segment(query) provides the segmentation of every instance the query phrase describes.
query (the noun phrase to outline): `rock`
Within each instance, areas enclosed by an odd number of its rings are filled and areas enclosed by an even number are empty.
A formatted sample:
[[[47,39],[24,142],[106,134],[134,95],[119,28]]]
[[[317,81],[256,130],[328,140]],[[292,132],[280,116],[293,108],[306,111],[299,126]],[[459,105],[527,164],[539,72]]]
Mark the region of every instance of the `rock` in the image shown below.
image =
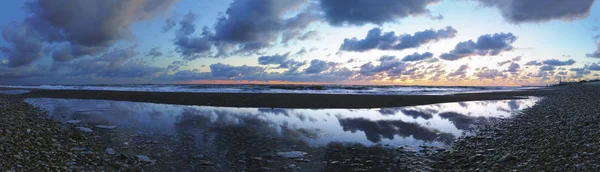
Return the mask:
[[[200,165],[207,166],[212,166],[213,164],[211,162],[202,160],[200,161],[198,161],[199,166]]]
[[[148,156],[144,155],[136,155],[137,159],[140,161],[144,162],[153,163],[157,161],[155,160],[151,160]]]
[[[289,169],[295,169],[297,166],[294,164],[290,164],[286,167]]]
[[[92,132],[92,129],[85,127],[75,127],[81,131],[88,133]]]
[[[511,155],[511,154],[507,154],[505,155],[501,158],[498,160],[501,162],[505,162],[510,161],[517,160],[517,157]]]
[[[112,148],[107,148],[105,149],[105,153],[106,153],[110,155],[114,155],[116,153],[114,149]]]
[[[308,153],[300,151],[292,151],[288,152],[279,152],[278,151],[277,156],[288,158],[302,158],[306,155],[308,154]]]
[[[117,156],[118,159],[124,161],[128,159],[128,157],[124,154],[119,154],[121,155]]]
[[[198,154],[194,155],[194,158],[199,158],[200,159],[205,157],[205,155],[203,154]]]
[[[69,120],[67,121],[66,122],[66,123],[73,124],[77,124],[81,122],[80,120]]]
[[[95,127],[105,129],[113,129],[117,127],[113,125],[112,125],[95,125]]]

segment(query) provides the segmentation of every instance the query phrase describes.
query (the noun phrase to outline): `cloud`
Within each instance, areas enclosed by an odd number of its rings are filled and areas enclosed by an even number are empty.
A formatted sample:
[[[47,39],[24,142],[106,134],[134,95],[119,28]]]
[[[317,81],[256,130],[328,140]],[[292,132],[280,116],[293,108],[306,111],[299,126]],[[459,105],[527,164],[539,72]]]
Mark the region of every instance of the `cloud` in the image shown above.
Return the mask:
[[[553,66],[547,65],[542,66],[540,67],[540,71],[551,71],[555,70],[555,67]]]
[[[306,62],[302,62],[294,60],[289,58],[290,53],[289,52],[285,54],[277,54],[270,56],[262,56],[258,58],[258,63],[262,65],[268,65],[273,64],[280,65],[276,68],[292,68],[296,69],[306,64]]]
[[[214,64],[210,65],[211,73],[213,77],[220,77],[229,78],[233,79],[239,77],[244,77],[262,75],[266,73],[264,68],[260,67],[250,66],[245,65],[241,66],[233,66],[225,64],[219,63]]]
[[[43,56],[43,49],[45,45],[44,41],[37,34],[35,30],[27,25],[23,24],[14,24],[8,27],[2,27],[1,30],[2,36],[5,41],[11,45],[8,47],[0,47],[0,51],[7,56],[8,60],[8,67],[17,67],[27,65],[40,58]]]
[[[503,65],[513,62],[510,60],[505,60],[507,61],[502,61],[497,63],[499,67],[500,66],[504,66]]]
[[[48,74],[48,69],[46,66],[40,65],[34,65],[15,67],[8,67],[7,65],[3,65],[4,63],[5,62],[0,62],[0,82],[1,82],[5,84],[12,82],[16,80],[35,77],[47,76]]]
[[[507,71],[513,73],[519,72],[517,71],[520,69],[520,65],[516,63],[510,63],[512,64],[508,67]]]
[[[441,1],[439,0],[382,0],[376,1],[354,0],[319,0],[321,9],[323,9],[326,19],[330,24],[335,26],[352,25],[363,25],[369,23],[380,25],[384,23],[398,21],[396,20],[410,16],[430,15],[429,9],[427,9],[427,5]]]
[[[149,57],[154,58],[159,57],[163,55],[162,51],[161,53],[158,47],[154,47],[156,48],[153,48],[148,52],[145,54],[145,57]]]
[[[47,44],[62,44],[55,49],[49,48],[48,53],[52,54],[54,60],[61,62],[69,61],[75,58],[88,55],[93,56],[104,52],[119,41],[132,39],[131,26],[135,22],[152,19],[162,14],[170,8],[175,0],[116,1],[97,1],[61,0],[53,1],[34,0],[25,2],[24,8],[27,13],[24,20],[13,25],[3,29],[3,38],[13,46],[3,47],[2,52],[9,55],[9,65],[15,67],[29,64],[43,56],[42,47]]]
[[[146,78],[155,76],[164,71],[163,68],[149,66],[147,61],[138,58],[134,58],[138,55],[135,51],[136,46],[126,48],[116,48],[110,51],[106,52],[100,56],[94,58],[78,59],[71,62],[68,66],[68,73],[63,74],[66,76],[90,76],[112,78]]]
[[[576,75],[580,76],[585,75],[591,74],[591,71],[590,71],[585,68],[571,68],[568,70],[576,72]]]
[[[496,69],[492,69],[486,68],[484,66],[484,68],[476,72],[474,75],[481,79],[495,79],[499,77],[506,77],[506,75],[504,75],[504,73]]]
[[[419,54],[415,52],[414,54],[405,56],[401,61],[410,62],[415,61],[419,61],[427,59],[433,57],[433,54],[429,52],[426,52],[422,54]]]
[[[520,61],[522,57],[523,56],[518,56],[514,58],[513,57],[512,61]]]
[[[406,67],[405,63],[398,59],[394,56],[382,56],[378,61],[380,64],[376,66],[371,62],[366,63],[361,66],[360,67],[359,73],[364,76],[374,76],[383,72],[384,72],[389,76],[398,76],[402,74]]]
[[[330,69],[335,68],[338,64],[339,63],[331,62],[324,61],[322,60],[315,59],[311,61],[309,66],[306,70],[305,68],[305,73],[310,74],[315,74],[330,70]]]
[[[362,52],[374,49],[385,50],[402,50],[412,48],[418,48],[423,45],[428,43],[437,42],[443,39],[453,38],[457,35],[457,30],[449,26],[444,29],[436,30],[432,29],[416,32],[412,35],[406,34],[396,36],[395,32],[390,32],[382,33],[382,30],[379,28],[374,28],[369,31],[364,39],[359,39],[355,37],[350,39],[345,38],[339,50],[346,51]]]
[[[463,42],[458,43],[453,50],[448,53],[444,53],[439,57],[446,60],[457,60],[464,57],[474,56],[475,55],[484,56],[488,55],[493,56],[501,54],[502,52],[509,51],[513,50],[515,48],[512,45],[516,40],[518,38],[511,33],[496,33],[494,34],[489,34],[483,35],[478,38],[476,42],[471,40]]]
[[[164,24],[161,28],[162,32],[165,33],[169,31],[177,25],[175,18],[175,16],[173,16],[171,17],[164,21],[166,22]]]
[[[549,59],[551,60],[546,60],[542,61],[542,64],[546,65],[555,66],[567,66],[572,65],[577,61],[572,60],[574,59],[565,60],[567,61],[562,61],[555,59]]]
[[[457,77],[464,78],[466,77],[466,73],[469,68],[468,64],[463,64],[465,65],[461,65],[457,70],[453,72],[448,74],[448,77]]]
[[[598,63],[593,63],[590,65],[586,65],[585,68],[589,70],[596,71],[600,71],[600,65],[596,64]]]
[[[213,31],[207,27],[203,28],[202,33],[198,35],[192,35],[196,30],[193,24],[195,21],[195,17],[187,16],[180,22],[180,29],[176,32],[177,38],[175,44],[179,53],[187,60],[192,60],[204,57],[228,57],[232,55],[248,55],[259,54],[260,50],[270,47],[281,37],[285,37],[290,40],[294,38],[301,37],[300,39],[309,39],[315,32],[308,32],[303,35],[298,34],[308,27],[312,22],[320,20],[319,16],[311,6],[309,2],[307,7],[305,7],[307,0],[297,0],[299,1],[286,0],[282,1],[278,0],[235,0],[230,5],[223,16],[218,17],[216,23],[214,24]],[[300,10],[297,14],[290,17],[288,12]]]
[[[539,66],[543,65],[542,62],[535,60],[531,61],[528,62],[524,64],[527,66]]]
[[[186,66],[188,65],[188,61],[173,61],[169,66],[168,64],[167,70],[170,71],[177,71],[179,70],[181,66]]]
[[[544,22],[552,20],[556,20],[571,21],[584,18],[589,16],[590,10],[595,0],[550,0],[546,1],[526,0],[478,0],[482,5],[490,7],[496,7],[500,12],[504,19],[511,23],[515,24],[529,22]]]
[[[586,54],[586,57],[595,58],[600,58],[600,43],[596,43],[597,45],[597,50],[590,54]]]

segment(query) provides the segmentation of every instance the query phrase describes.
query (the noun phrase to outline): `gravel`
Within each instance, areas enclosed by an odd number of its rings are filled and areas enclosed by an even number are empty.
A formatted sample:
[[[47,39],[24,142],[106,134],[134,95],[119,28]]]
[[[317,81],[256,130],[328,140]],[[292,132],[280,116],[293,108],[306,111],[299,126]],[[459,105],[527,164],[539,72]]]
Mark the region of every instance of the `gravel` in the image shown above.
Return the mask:
[[[497,171],[588,171],[600,168],[600,139],[600,91],[597,87],[578,87],[578,88],[559,91],[548,95],[534,106],[521,112],[512,119],[499,120],[485,125],[481,125],[474,136],[467,136],[460,138],[455,142],[450,150],[436,155],[436,161],[432,166],[441,171],[470,170]]]

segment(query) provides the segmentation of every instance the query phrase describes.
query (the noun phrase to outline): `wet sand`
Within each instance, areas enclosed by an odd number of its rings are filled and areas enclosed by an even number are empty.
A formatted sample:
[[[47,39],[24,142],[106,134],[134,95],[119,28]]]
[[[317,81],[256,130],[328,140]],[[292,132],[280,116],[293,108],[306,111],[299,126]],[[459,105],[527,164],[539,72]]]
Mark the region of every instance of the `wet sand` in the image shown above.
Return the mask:
[[[371,108],[394,107],[411,106],[441,103],[484,100],[496,100],[523,99],[523,96],[540,96],[556,90],[541,90],[527,90],[504,92],[478,93],[468,93],[452,95],[348,95],[326,94],[292,94],[236,93],[192,93],[170,92],[139,92],[117,91],[70,90],[34,90],[26,96],[34,98],[56,98],[89,99],[142,102],[155,103],[189,105],[240,107],[258,107],[281,108]]]

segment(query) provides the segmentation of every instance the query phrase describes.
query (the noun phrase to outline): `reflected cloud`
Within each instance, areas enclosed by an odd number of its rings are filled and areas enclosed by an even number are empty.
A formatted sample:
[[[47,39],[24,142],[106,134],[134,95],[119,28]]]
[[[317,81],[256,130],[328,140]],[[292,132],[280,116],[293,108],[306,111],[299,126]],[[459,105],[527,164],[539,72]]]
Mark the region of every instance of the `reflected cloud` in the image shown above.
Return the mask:
[[[362,118],[355,118],[353,119],[339,119],[340,124],[343,128],[344,131],[352,131],[350,132],[362,131],[364,132],[368,140],[374,143],[381,142],[382,138],[393,139],[395,135],[397,135],[405,138],[411,136],[416,139],[420,140],[429,141],[433,141],[437,139],[439,133],[439,140],[442,140],[444,142],[451,142],[454,138],[454,136],[448,133],[440,133],[439,131],[424,127],[416,123],[410,123],[399,120],[385,121],[387,120],[373,121]]]
[[[454,112],[446,112],[439,114],[439,116],[444,119],[447,119],[453,123],[456,127],[457,128],[463,130],[470,130],[470,125],[474,123],[478,119],[483,119],[485,118],[481,117],[478,118],[469,116]]]

